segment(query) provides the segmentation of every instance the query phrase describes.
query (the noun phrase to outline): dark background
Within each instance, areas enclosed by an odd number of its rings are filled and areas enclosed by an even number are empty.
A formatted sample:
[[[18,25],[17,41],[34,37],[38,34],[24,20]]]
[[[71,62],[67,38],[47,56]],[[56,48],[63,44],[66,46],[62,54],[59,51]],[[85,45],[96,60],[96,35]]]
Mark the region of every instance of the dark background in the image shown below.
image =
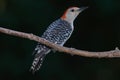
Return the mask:
[[[120,47],[120,0],[0,0],[0,26],[3,27],[7,28],[24,32],[31,33],[38,35],[42,35],[42,34],[50,23],[59,18],[68,7],[73,6],[79,6],[77,7],[85,6],[89,6],[89,8],[80,14],[75,21],[74,25],[75,27],[74,32],[71,37],[64,46],[71,47],[73,47],[78,49],[90,51],[103,51],[112,50],[116,48],[114,47]],[[37,73],[33,75],[29,70],[30,67],[33,59],[32,53],[36,44],[36,42],[12,36],[7,35],[0,33],[0,80],[55,80],[120,80],[120,60],[119,58],[107,59],[88,58],[79,56],[71,56],[71,55],[58,52],[54,53],[52,52],[46,57],[42,67],[41,68]]]

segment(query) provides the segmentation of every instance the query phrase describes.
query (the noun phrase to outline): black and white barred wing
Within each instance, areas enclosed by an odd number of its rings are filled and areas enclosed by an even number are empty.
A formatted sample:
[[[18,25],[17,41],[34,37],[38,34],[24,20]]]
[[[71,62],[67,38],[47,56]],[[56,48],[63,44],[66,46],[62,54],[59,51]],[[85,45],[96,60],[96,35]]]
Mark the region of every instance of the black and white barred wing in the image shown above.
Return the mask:
[[[43,38],[47,40],[56,44],[58,44],[62,46],[67,40],[70,36],[73,30],[71,25],[70,27],[70,24],[65,21],[64,21],[60,19],[57,20],[51,24],[43,34],[42,37]],[[46,55],[47,54],[52,50],[48,47],[39,43],[38,44],[36,47],[34,52],[35,56],[34,60],[32,64],[31,69],[33,73],[38,70],[39,70],[43,62],[44,58]]]

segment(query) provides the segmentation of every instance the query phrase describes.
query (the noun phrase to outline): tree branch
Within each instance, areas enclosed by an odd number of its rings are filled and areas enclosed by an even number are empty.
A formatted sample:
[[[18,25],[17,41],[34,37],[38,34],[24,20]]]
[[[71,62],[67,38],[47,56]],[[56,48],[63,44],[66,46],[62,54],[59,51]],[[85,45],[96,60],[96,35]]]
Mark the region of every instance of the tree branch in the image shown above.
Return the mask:
[[[87,57],[103,58],[109,58],[120,57],[120,51],[117,47],[115,50],[100,52],[91,52],[87,51],[79,50],[73,48],[69,48],[61,46],[58,45],[50,42],[46,40],[35,35],[21,32],[8,29],[7,29],[0,27],[0,32],[3,33],[10,35],[11,35],[23,38],[29,39],[43,44],[56,50],[60,52],[64,52],[72,55],[77,55]]]

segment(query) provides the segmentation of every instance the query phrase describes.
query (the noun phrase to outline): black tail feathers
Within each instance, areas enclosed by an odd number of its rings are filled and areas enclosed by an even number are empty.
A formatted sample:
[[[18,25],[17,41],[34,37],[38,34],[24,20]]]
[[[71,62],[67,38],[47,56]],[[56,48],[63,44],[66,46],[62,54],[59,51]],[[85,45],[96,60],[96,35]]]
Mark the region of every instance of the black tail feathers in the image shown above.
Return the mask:
[[[34,58],[32,65],[30,69],[31,72],[34,73],[39,70],[42,65],[43,62],[45,57],[51,50],[51,49],[43,45],[39,44],[38,44],[35,49],[33,53],[35,57]]]
[[[38,70],[39,70],[43,62],[46,55],[47,54],[42,54],[39,56],[34,58],[34,60],[30,69],[30,70],[33,74]]]

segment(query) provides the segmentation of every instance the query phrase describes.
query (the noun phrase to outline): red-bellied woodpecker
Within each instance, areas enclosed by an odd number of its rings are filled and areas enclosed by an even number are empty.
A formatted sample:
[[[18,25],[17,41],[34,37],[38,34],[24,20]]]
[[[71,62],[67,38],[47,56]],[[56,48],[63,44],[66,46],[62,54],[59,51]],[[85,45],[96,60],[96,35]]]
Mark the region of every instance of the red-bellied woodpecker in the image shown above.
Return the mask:
[[[59,45],[63,46],[65,42],[69,39],[72,33],[74,28],[73,23],[75,19],[79,14],[81,12],[87,8],[88,7],[80,7],[82,8],[75,7],[71,7],[67,9],[60,19],[57,20],[50,24],[46,31],[45,31],[41,37],[49,41]],[[35,49],[34,53],[35,55],[34,60],[30,69],[33,73],[38,70],[39,70],[43,62],[44,58],[46,55],[47,54],[51,51],[51,48],[48,47],[42,44],[38,43],[38,44]]]

